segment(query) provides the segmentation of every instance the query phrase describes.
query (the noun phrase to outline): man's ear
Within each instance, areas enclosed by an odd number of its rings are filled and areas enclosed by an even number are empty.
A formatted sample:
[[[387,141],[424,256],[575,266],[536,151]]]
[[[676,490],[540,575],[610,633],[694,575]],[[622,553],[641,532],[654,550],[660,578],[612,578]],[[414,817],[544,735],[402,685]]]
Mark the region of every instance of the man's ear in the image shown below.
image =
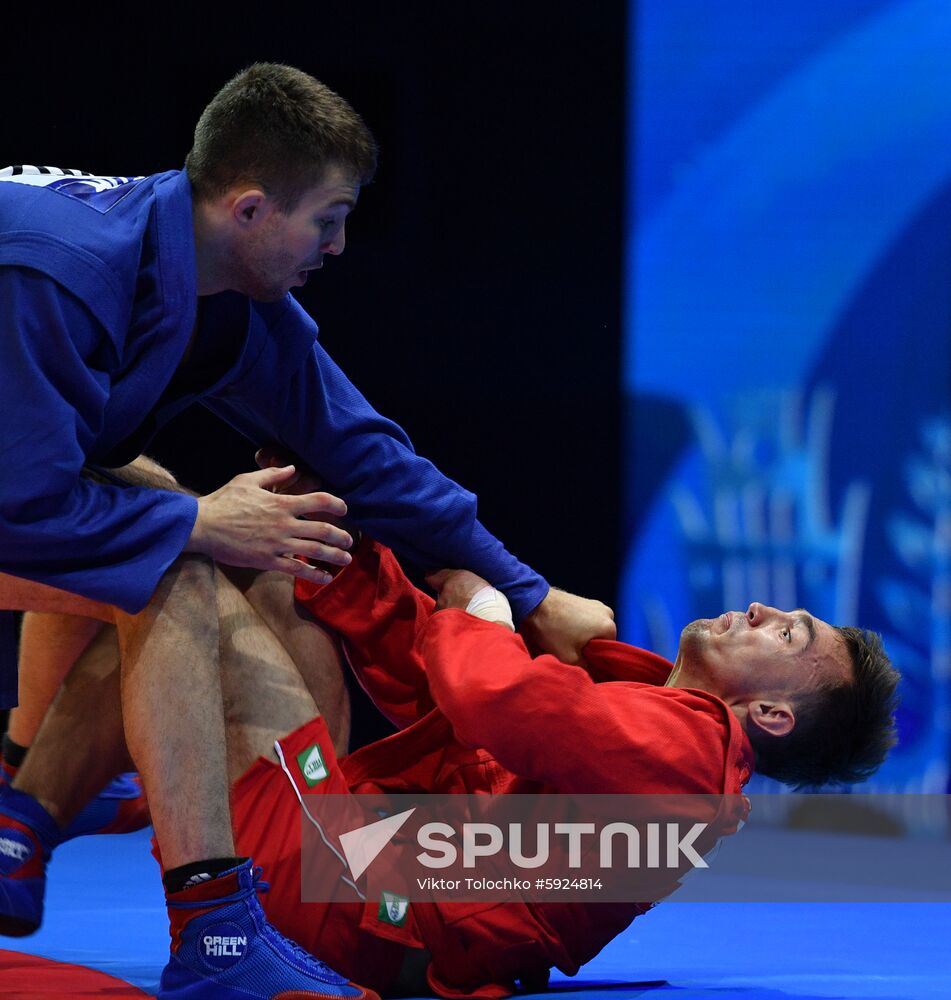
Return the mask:
[[[748,707],[748,719],[750,723],[756,726],[766,735],[774,737],[783,737],[792,731],[795,725],[795,715],[791,704],[785,701],[773,702],[759,700],[751,703]]]
[[[263,191],[256,189],[247,189],[240,193],[231,204],[231,215],[244,227],[257,225],[267,213],[270,203],[269,199]]]

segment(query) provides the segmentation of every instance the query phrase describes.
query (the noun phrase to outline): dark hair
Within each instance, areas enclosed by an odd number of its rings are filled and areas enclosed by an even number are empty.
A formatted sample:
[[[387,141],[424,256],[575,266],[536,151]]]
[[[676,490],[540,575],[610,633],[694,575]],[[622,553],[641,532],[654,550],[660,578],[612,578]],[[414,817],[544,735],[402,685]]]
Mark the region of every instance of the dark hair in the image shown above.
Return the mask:
[[[748,731],[757,758],[756,770],[801,790],[828,784],[847,784],[865,780],[876,771],[897,741],[894,714],[898,701],[896,689],[900,676],[891,663],[877,634],[853,627],[836,627],[836,631],[849,652],[852,665],[852,678],[844,683],[824,685],[802,697],[795,707],[796,722],[792,731],[781,737],[772,737],[751,724]]]
[[[218,196],[238,181],[252,182],[274,197],[284,212],[292,210],[301,196],[309,189],[320,183],[328,166],[337,165],[353,175],[362,185],[371,179],[376,167],[377,144],[363,121],[346,100],[309,75],[293,67],[258,62],[239,73],[220,90],[204,110],[196,126],[193,145],[185,164],[196,202]]]

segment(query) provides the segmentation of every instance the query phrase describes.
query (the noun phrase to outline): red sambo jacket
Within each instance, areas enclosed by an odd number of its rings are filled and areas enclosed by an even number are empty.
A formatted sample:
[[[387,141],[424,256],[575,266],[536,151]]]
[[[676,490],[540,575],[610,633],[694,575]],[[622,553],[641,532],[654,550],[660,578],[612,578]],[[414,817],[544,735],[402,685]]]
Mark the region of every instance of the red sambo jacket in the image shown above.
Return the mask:
[[[458,610],[435,611],[432,599],[411,586],[389,549],[364,539],[351,564],[328,586],[297,580],[296,599],[342,637],[356,677],[378,707],[401,731],[342,758],[340,765],[352,793],[414,791],[418,792],[738,794],[753,769],[753,750],[736,717],[720,699],[703,691],[663,687],[672,665],[654,653],[618,642],[595,639],[584,648],[587,670],[546,655],[532,658],[519,635]],[[414,904],[415,917],[433,957],[428,974],[431,987],[440,995],[500,997],[513,993],[516,979],[529,987],[542,984],[551,965],[571,976],[651,903],[506,903]]]

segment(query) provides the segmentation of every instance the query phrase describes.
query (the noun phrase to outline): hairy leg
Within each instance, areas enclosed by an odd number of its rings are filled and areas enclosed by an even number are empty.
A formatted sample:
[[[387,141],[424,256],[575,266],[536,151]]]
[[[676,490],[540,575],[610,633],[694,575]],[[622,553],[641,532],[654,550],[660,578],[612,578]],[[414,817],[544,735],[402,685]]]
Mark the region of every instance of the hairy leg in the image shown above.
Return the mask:
[[[215,575],[218,630],[196,620],[195,609],[204,609],[209,575],[202,566],[174,566],[152,604],[161,604],[121,623],[124,647],[136,661],[131,671],[133,685],[152,692],[141,672],[185,662],[194,675],[201,675],[201,649],[210,650],[212,636],[220,659],[230,783],[239,778],[258,756],[273,757],[273,742],[321,714],[312,692],[324,692],[336,706],[347,701],[337,643],[315,621],[299,619],[293,606],[291,582],[281,574],[260,574],[244,594],[220,572]],[[53,702],[14,786],[36,797],[61,825],[66,825],[106,781],[130,765],[121,716],[120,676],[124,676],[126,707],[136,715],[143,714],[144,705],[130,705],[129,668],[120,672],[117,629],[104,626],[79,658]],[[281,628],[285,620],[298,632],[291,644],[306,660],[307,683],[273,627]],[[169,799],[174,816],[179,816],[189,793]],[[179,719],[186,708],[177,692],[171,714]],[[140,757],[159,756],[162,747],[140,750]],[[53,636],[55,645],[68,647],[69,636]],[[181,759],[190,770],[191,753],[165,766],[172,769]],[[157,831],[166,859],[168,835]],[[68,628],[75,623],[59,618],[48,623]],[[209,718],[202,714],[204,725],[195,727],[207,735]],[[159,744],[164,744],[163,730],[156,730]],[[176,626],[175,614],[186,616]],[[166,654],[171,664],[159,664]],[[139,743],[146,742],[146,734],[139,734]]]
[[[188,556],[177,560],[164,576],[147,608],[135,616],[116,612],[122,667],[121,698],[127,744],[143,782],[164,864],[167,869],[208,858],[233,856],[234,847],[231,833],[223,709],[220,678],[217,615],[208,611],[216,606],[215,569],[204,557]]]
[[[82,652],[99,632],[103,622],[114,622],[114,608],[46,585],[0,573],[0,608],[26,611],[20,635],[18,672],[19,706],[10,712],[8,730],[10,738],[19,745],[29,747],[57,690]],[[141,456],[132,463],[111,472],[115,477],[136,486],[185,492],[169,472],[146,456]],[[84,478],[98,482],[110,482],[94,470],[84,470]]]
[[[0,575],[0,607],[5,606],[68,614],[82,614],[117,623],[121,658],[121,711],[128,748],[143,780],[165,866],[171,868],[204,858],[233,855],[227,780],[237,777],[262,752],[270,754],[273,741],[318,714],[316,703],[327,704],[336,744],[344,748],[349,726],[349,707],[336,646],[314,621],[295,611],[290,578],[272,573],[248,582],[251,600],[262,609],[259,615],[228,583],[216,588],[214,566],[199,556],[181,558],[165,575],[147,609],[135,616],[44,586]],[[63,780],[53,790],[41,766],[44,759],[55,767],[56,753],[42,752],[23,777],[25,790],[40,798],[62,822],[68,822],[89,797],[85,784]],[[101,776],[70,739],[71,757],[83,761],[100,786],[118,769],[106,749],[116,730],[104,725],[99,760],[112,771]],[[218,617],[206,612],[218,600],[223,623],[221,650],[228,668],[228,729],[233,748],[226,757]],[[153,465],[141,485],[180,489],[165,471]],[[290,656],[268,626],[289,629],[287,642],[309,680],[304,684]],[[273,666],[259,677],[252,665],[263,660]],[[119,471],[134,479],[134,467]],[[57,720],[53,731],[68,729]]]
[[[338,756],[347,753],[350,727],[350,701],[344,676],[345,666],[338,639],[321,625],[309,612],[294,601],[294,580],[284,574],[234,570],[226,568],[225,573],[290,657],[313,703],[325,719]]]
[[[80,809],[115,775],[130,766],[125,745],[119,695],[120,674],[118,645],[115,628],[105,626],[92,640],[79,657],[53,701],[36,735],[35,751],[28,754],[13,783],[15,787],[34,796],[61,826],[66,826]]]
[[[8,730],[10,738],[22,747],[30,747],[57,691],[76,661],[105,626],[100,620],[74,615],[43,612],[28,612],[24,615],[20,634],[18,679],[19,689],[19,705],[10,712]]]
[[[229,575],[219,573],[218,604],[221,635],[222,677],[228,747],[230,781],[236,780],[260,756],[274,760],[273,742],[321,714],[340,731],[339,706],[347,704],[340,657],[334,640],[315,623],[307,624],[307,683],[289,648],[304,650],[304,634],[294,635],[303,625],[293,617],[292,582],[281,573],[258,574],[253,581],[243,576],[236,586]],[[327,697],[339,718],[328,717],[317,697]]]
[[[112,607],[53,587],[0,572],[0,609],[9,610],[25,610],[76,615],[95,618],[105,622],[112,622],[114,618]]]

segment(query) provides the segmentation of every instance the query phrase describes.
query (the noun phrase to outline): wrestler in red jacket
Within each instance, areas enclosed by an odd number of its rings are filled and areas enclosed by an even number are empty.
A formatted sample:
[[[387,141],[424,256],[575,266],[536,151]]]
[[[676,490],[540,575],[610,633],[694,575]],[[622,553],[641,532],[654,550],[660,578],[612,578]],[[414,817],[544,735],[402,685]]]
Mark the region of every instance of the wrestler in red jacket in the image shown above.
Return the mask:
[[[300,797],[319,794],[418,791],[440,792],[739,793],[754,766],[755,751],[746,731],[754,716],[767,727],[782,728],[790,706],[745,696],[732,661],[757,659],[760,675],[788,676],[790,690],[846,678],[851,668],[845,644],[831,627],[802,612],[785,614],[760,606],[707,623],[713,648],[704,656],[682,655],[674,679],[668,660],[625,644],[600,640],[586,646],[587,671],[545,655],[533,659],[520,637],[499,625],[451,608],[442,610],[408,582],[391,552],[364,540],[352,564],[325,588],[298,582],[297,601],[342,637],[357,679],[400,732],[337,760],[323,719],[317,719],[280,740],[286,772],[275,761],[260,758],[234,785],[233,804],[238,848],[260,860],[273,887],[263,901],[272,922],[340,970],[385,993],[394,989],[407,951],[428,951],[427,985],[440,995],[500,997],[545,982],[551,966],[573,975],[650,903],[411,903],[399,927],[381,915],[378,898],[361,903],[300,903]],[[312,787],[300,764],[315,744],[320,748],[328,777]],[[708,666],[723,672],[722,696],[702,689],[715,683],[702,675]]]
[[[781,612],[760,604],[685,628],[676,664],[621,643],[594,641],[585,648],[586,670],[544,655],[533,659],[519,635],[464,611],[484,580],[455,572],[438,582],[439,604],[412,588],[389,551],[364,539],[349,566],[324,588],[301,588],[295,607],[288,576],[218,577],[217,608],[196,605],[186,573],[173,582],[195,614],[174,619],[175,655],[192,656],[191,634],[217,612],[236,843],[263,865],[271,890],[262,899],[274,924],[339,971],[383,992],[419,992],[421,980],[440,995],[498,997],[543,984],[553,966],[571,975],[665,891],[644,897],[645,903],[554,903],[527,897],[515,902],[413,902],[397,920],[387,919],[377,900],[301,904],[301,800],[316,807],[334,792],[346,806],[356,792],[532,792],[551,799],[553,793],[738,793],[752,767],[791,782],[859,779],[879,765],[892,739],[895,675],[878,646],[853,629],[837,630],[803,611]],[[52,829],[70,822],[60,796],[85,780],[83,757],[62,750],[95,737],[97,752],[115,773],[126,768],[115,634],[104,630],[71,671],[70,680],[52,706],[28,761],[38,790],[17,788]],[[320,621],[342,636],[359,680],[400,731],[337,761],[328,723],[343,744],[340,703],[341,661]],[[0,873],[0,890],[16,888],[19,869]],[[173,950],[180,929],[173,921]]]

